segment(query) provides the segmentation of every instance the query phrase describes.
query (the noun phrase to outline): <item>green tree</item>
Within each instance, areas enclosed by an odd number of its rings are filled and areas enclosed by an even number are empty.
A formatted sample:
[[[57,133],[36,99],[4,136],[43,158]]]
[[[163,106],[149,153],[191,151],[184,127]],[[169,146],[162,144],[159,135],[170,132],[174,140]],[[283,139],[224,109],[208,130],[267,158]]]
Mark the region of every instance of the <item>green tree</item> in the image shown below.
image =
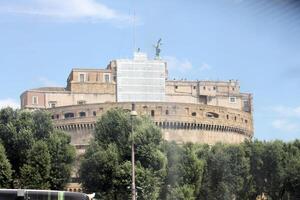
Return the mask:
[[[247,143],[248,152],[250,159],[250,163],[251,169],[250,169],[252,177],[252,187],[254,188],[253,192],[251,196],[252,198],[256,198],[256,196],[263,193],[267,194],[270,199],[275,200],[280,199],[280,192],[284,186],[285,173],[284,162],[286,155],[284,148],[284,143],[280,141],[268,142],[263,142],[255,141]]]
[[[198,157],[198,152],[201,146],[189,143],[179,147],[176,143],[165,143],[165,153],[167,154],[168,160],[167,171],[168,173],[165,179],[164,185],[162,189],[163,191],[161,197],[163,199],[195,199],[199,195],[204,169],[204,161]]]
[[[51,133],[53,133],[54,129],[51,118],[51,114],[49,112],[41,111],[43,110],[38,110],[34,112],[32,117],[33,119],[33,133],[36,139],[37,137],[38,141],[40,139],[46,139],[50,137]]]
[[[3,142],[3,144],[6,150],[8,159],[9,159],[13,169],[15,178],[19,177],[19,170],[22,165],[26,162],[27,158],[28,152],[31,148],[35,140],[32,131],[32,116],[30,112],[25,111],[13,110],[10,108],[5,108],[0,111],[0,138]]]
[[[206,160],[206,164],[203,185],[201,189],[201,195],[206,199],[223,199],[227,200],[236,199],[246,200],[249,199],[249,194],[246,192],[250,189],[249,185],[251,177],[250,174],[250,167],[249,160],[246,156],[245,150],[242,145],[231,145],[215,144],[211,149]]]
[[[48,179],[49,181],[50,169],[51,168],[50,161],[50,154],[46,143],[42,141],[37,141],[33,146],[29,153],[28,159],[27,163],[22,166],[20,171],[21,173],[20,183],[23,188],[38,189],[49,189],[50,185]]]
[[[10,188],[12,179],[12,174],[11,165],[8,160],[6,156],[5,150],[2,144],[0,142],[0,188]]]
[[[50,155],[51,164],[49,182],[51,189],[62,189],[69,179],[72,165],[75,155],[74,148],[70,144],[70,136],[67,136],[65,133],[54,130],[51,118],[49,113],[44,111],[39,110],[31,112],[24,110],[14,110],[10,108],[7,108],[0,110],[0,138],[6,151],[7,157],[12,166],[13,173],[12,178],[14,183],[13,187],[20,188],[20,181],[24,182],[24,177],[25,171],[30,176],[32,176],[31,172],[34,171],[34,167],[29,165],[28,161],[33,159],[31,156],[33,147],[36,142],[42,141],[46,142]],[[27,177],[28,181],[30,181],[30,177]],[[20,180],[21,175],[23,179],[23,180]],[[21,167],[22,168],[22,176],[21,174]],[[38,189],[37,185],[34,186]],[[46,187],[42,185],[41,187]]]
[[[300,145],[300,141],[296,139],[296,141],[289,143],[285,144],[284,147],[284,152],[286,152],[286,156],[284,160],[285,174],[283,185],[283,186],[280,193],[280,198],[285,200],[296,199],[296,196],[300,196]]]
[[[124,199],[128,198],[131,192],[131,142],[131,122],[129,113],[121,109],[112,109],[102,116],[100,120],[96,122],[95,138],[95,142],[90,145],[85,154],[79,172],[83,186],[86,190],[100,193],[103,199]],[[162,136],[161,131],[149,119],[142,117],[137,117],[134,121],[134,136],[136,155],[136,183],[138,190],[139,199],[157,199],[159,194],[161,185],[166,173],[166,156],[161,152]]]
[[[185,185],[187,184],[180,186],[176,186],[175,188],[171,189],[171,192],[169,196],[168,197],[169,200],[195,200],[195,187],[191,185]]]
[[[52,133],[47,141],[48,149],[50,154],[51,162],[50,174],[49,179],[50,189],[57,190],[63,190],[66,184],[68,183],[75,158],[75,151],[74,147],[70,145],[71,140],[70,136],[69,136],[62,132],[58,131],[54,131],[54,133]]]

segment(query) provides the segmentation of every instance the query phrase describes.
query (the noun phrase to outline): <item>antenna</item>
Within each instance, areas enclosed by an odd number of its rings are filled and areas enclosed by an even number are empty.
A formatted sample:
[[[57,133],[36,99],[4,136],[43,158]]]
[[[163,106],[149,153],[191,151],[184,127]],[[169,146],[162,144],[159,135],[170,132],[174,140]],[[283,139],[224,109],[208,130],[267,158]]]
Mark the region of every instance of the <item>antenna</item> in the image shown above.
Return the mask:
[[[133,50],[135,53],[136,47],[136,19],[135,8],[133,11]]]

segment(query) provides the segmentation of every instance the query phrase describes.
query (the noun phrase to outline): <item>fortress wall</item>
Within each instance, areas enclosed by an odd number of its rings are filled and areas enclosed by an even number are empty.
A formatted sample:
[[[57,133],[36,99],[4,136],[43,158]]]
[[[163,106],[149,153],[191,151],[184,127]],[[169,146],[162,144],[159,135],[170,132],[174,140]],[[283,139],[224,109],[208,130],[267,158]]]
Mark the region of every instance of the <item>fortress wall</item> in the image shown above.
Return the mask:
[[[212,145],[219,142],[221,143],[232,144],[238,144],[250,139],[248,136],[236,133],[233,133],[229,131],[220,132],[216,131],[194,130],[178,130],[164,129],[163,132],[163,137],[168,141],[174,141],[176,142],[181,141],[182,143],[193,142],[193,143],[206,144]]]
[[[162,123],[158,122],[154,122],[162,129],[163,134],[163,138],[168,141],[174,141],[178,143],[186,143],[188,142],[212,145],[219,142],[229,144],[237,144],[252,138],[236,130],[230,129],[230,127],[211,127],[203,125],[201,128],[196,125],[189,127],[184,127],[184,125],[180,128],[162,127]],[[67,132],[71,137],[71,144],[77,147],[77,154],[83,154],[85,148],[89,143],[89,141],[93,139],[94,124],[87,124],[83,125],[83,124],[78,125],[72,124],[74,125],[69,125],[65,127],[56,127]]]
[[[198,143],[214,144],[218,142],[229,143],[238,143],[242,142],[246,139],[252,139],[253,133],[252,114],[236,109],[232,109],[221,107],[196,104],[180,103],[145,102],[140,102],[135,104],[138,115],[145,115],[150,117],[156,125],[162,129],[164,138],[169,141],[175,141],[179,143],[191,142]],[[60,107],[49,109],[53,114],[54,118],[54,124],[57,129],[65,131],[71,135],[71,143],[76,146],[79,154],[84,152],[85,147],[93,137],[93,133],[97,119],[109,109],[118,107],[130,111],[131,107],[131,103],[103,103],[69,106]],[[65,113],[74,113],[74,117],[70,118],[65,118]],[[81,112],[85,113],[85,117],[80,117]]]

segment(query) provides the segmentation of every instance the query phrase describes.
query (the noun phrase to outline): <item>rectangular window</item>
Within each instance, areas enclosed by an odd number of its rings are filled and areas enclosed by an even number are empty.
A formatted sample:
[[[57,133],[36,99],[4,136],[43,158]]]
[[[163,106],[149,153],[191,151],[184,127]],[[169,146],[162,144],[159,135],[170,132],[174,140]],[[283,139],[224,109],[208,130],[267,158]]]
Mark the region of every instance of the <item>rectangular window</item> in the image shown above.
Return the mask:
[[[153,110],[151,110],[151,116],[154,117],[155,115],[155,111]]]
[[[85,82],[85,74],[80,74],[79,77],[79,81],[82,82],[80,83]]]
[[[32,99],[32,103],[33,105],[37,105],[38,103],[38,97],[37,96],[33,96]]]
[[[86,101],[82,100],[81,100],[77,102],[78,105],[82,105],[86,104]]]
[[[232,103],[236,103],[236,97],[229,97],[229,102]]]
[[[105,83],[109,83],[110,81],[110,74],[104,74],[104,81]]]
[[[49,103],[49,107],[51,108],[55,108],[56,104],[55,106],[55,103]]]

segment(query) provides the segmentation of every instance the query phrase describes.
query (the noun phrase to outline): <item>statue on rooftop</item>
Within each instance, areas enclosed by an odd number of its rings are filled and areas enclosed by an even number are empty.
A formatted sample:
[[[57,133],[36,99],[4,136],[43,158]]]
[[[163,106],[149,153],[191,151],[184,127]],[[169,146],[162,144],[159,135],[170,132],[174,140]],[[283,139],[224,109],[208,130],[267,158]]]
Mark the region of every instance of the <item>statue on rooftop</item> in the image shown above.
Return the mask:
[[[158,57],[159,59],[161,50],[160,48],[162,44],[161,41],[163,39],[160,38],[157,42],[156,46],[155,44],[154,47],[156,51],[156,55],[155,53],[157,59]]]

